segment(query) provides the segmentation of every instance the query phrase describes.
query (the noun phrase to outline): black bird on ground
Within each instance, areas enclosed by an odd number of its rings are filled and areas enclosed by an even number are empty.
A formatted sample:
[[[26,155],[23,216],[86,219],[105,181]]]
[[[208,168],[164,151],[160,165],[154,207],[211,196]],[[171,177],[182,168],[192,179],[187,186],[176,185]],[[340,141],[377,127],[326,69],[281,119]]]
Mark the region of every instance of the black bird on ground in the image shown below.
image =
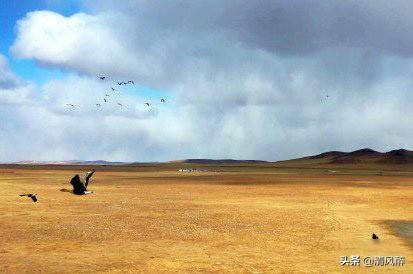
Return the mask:
[[[36,196],[38,194],[20,194],[18,195],[22,197],[26,196],[32,199],[33,202],[37,202],[37,200],[38,200]]]
[[[66,192],[72,192],[73,194],[80,195],[92,194],[94,192],[92,191],[87,191],[87,189],[90,179],[92,176],[96,171],[97,170],[93,169],[89,172],[88,172],[82,177],[81,178],[79,174],[77,174],[71,179],[70,183],[73,187],[73,191],[71,191],[67,189],[62,189],[59,191]]]
[[[374,232],[372,235],[372,239],[374,240],[378,240],[379,238]]]

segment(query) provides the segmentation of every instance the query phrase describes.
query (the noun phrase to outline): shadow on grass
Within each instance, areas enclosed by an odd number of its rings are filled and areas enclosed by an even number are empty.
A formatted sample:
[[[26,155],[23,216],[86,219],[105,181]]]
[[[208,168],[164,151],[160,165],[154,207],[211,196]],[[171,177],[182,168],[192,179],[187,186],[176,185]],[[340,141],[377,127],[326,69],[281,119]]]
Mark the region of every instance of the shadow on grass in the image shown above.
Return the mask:
[[[404,221],[386,220],[388,221],[384,221],[384,224],[390,227],[393,232],[398,236],[402,238],[406,241],[411,248],[413,248],[413,221]]]

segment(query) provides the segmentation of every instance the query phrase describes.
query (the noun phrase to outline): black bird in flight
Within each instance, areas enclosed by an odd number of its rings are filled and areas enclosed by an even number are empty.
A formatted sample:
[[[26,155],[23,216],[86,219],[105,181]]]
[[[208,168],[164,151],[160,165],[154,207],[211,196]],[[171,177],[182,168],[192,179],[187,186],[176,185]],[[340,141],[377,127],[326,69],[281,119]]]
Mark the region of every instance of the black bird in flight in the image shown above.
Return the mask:
[[[105,104],[107,101],[105,97],[104,100]]]
[[[120,103],[116,103],[121,107],[122,107],[124,106]]]
[[[22,196],[26,196],[32,199],[34,201],[32,202],[37,202],[37,200],[38,200],[36,196],[38,194],[19,194],[19,196],[24,197]]]
[[[106,76],[101,76],[99,77],[101,80],[105,80],[106,78]]]
[[[161,101],[163,104],[165,101],[165,99],[162,98]]]
[[[101,106],[101,104],[97,103],[96,106]]]
[[[65,104],[68,106],[75,107],[75,105],[71,104]]]
[[[111,89],[112,91],[116,91],[115,90],[112,86]]]
[[[374,232],[372,235],[372,239],[374,240],[378,240],[379,238]]]
[[[109,94],[105,94],[105,97],[110,97],[110,95]]]
[[[149,106],[151,105],[147,102],[146,101],[145,105]]]
[[[134,84],[134,81],[130,80],[126,83],[129,83]]]

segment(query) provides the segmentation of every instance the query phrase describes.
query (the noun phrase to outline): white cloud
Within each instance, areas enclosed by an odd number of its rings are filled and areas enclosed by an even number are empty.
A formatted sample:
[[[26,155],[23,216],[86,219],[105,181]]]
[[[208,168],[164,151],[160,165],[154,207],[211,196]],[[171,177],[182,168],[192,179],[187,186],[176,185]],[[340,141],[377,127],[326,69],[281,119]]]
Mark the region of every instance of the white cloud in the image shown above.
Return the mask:
[[[100,17],[79,13],[68,18],[54,12],[46,11],[36,11],[27,14],[26,18],[17,23],[19,35],[11,49],[12,53],[21,58],[31,58],[41,63],[48,65],[55,65],[70,68],[80,65],[86,71],[97,73],[105,72],[104,68],[115,62],[116,58],[124,58],[123,48],[121,44],[105,26],[104,20],[109,18],[105,16]]]
[[[106,13],[95,15],[90,15],[82,13],[75,14],[69,17],[65,17],[57,13],[49,11],[37,11],[28,13],[26,17],[17,23],[18,36],[10,51],[17,57],[33,59],[44,66],[57,66],[64,69],[70,69],[90,75],[109,75],[119,79],[139,76],[138,80],[147,81],[153,79],[163,73],[163,67],[159,63],[158,57],[152,54],[162,54],[162,50],[149,53],[143,48],[138,52],[133,48],[145,43],[143,40],[131,45],[128,39],[127,29],[131,28],[130,23],[127,18],[123,20],[121,15],[116,13]]]
[[[187,123],[177,124],[175,115],[179,112],[166,107],[158,102],[151,102],[153,106],[149,107],[145,106],[143,98],[123,91],[116,91],[111,93],[107,103],[103,102],[103,98],[108,91],[108,85],[91,78],[70,75],[58,80],[52,80],[40,87],[27,86],[7,91],[11,94],[0,93],[0,102],[2,106],[0,113],[0,118],[3,122],[0,127],[2,134],[0,149],[0,161],[10,161],[27,159],[34,160],[105,159],[123,161],[150,161],[159,159],[167,160],[183,153],[188,153],[188,149],[184,147],[192,138]],[[18,100],[19,89],[30,90],[31,96],[24,96],[24,100]],[[117,105],[119,99],[125,100],[123,108]],[[65,105],[67,102],[75,104],[75,109]],[[16,101],[12,104],[6,101],[9,97]],[[101,107],[95,106],[96,102],[100,103]]]
[[[0,54],[0,107],[6,107],[12,105],[22,105],[27,104],[30,100],[34,93],[34,86],[26,83],[11,71],[6,57]]]

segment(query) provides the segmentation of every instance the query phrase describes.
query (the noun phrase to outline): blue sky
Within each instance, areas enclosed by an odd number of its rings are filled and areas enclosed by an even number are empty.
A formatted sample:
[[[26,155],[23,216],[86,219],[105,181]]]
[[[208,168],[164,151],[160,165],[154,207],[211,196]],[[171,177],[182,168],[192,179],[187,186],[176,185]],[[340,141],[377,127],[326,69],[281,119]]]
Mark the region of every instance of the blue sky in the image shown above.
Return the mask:
[[[75,0],[61,1],[35,0],[15,1],[17,0],[2,0],[0,3],[0,31],[1,35],[0,44],[0,53],[7,56],[11,68],[16,74],[29,81],[33,81],[40,84],[46,82],[48,79],[61,77],[62,74],[60,70],[51,68],[47,69],[36,65],[34,61],[28,60],[16,59],[10,54],[9,49],[16,37],[15,27],[18,20],[24,18],[27,13],[32,11],[45,9],[50,10],[69,16],[79,11],[79,1]]]
[[[34,82],[40,85],[45,83],[51,79],[58,79],[63,77],[71,71],[65,71],[59,68],[53,67],[47,67],[37,64],[34,60],[28,59],[22,59],[16,58],[10,53],[9,49],[16,37],[16,23],[21,19],[25,17],[28,12],[40,10],[49,10],[66,16],[70,16],[78,12],[87,12],[87,8],[78,0],[67,0],[63,1],[57,0],[29,0],[25,1],[5,0],[0,1],[0,26],[1,28],[0,53],[7,57],[12,71],[19,76],[27,81]],[[126,88],[125,91],[132,94],[137,92],[141,95],[154,100],[160,100],[161,98],[172,99],[169,95],[164,92],[150,88],[138,83],[135,86]]]

